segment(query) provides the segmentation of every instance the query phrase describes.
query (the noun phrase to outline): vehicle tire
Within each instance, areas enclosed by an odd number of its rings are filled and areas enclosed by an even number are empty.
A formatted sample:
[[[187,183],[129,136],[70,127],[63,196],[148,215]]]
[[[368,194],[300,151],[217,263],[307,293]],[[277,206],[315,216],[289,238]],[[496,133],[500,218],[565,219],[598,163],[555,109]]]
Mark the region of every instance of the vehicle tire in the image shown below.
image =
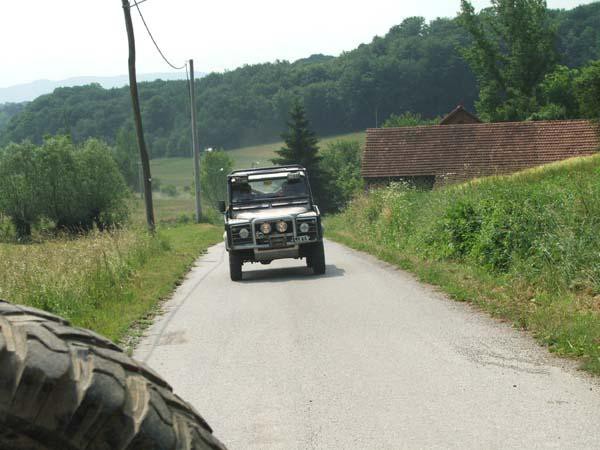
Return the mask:
[[[212,429],[193,408],[173,393],[171,387],[144,364],[133,360],[112,342],[88,330],[71,327],[68,322],[56,316],[36,309],[13,305],[0,300],[0,449],[24,450],[187,449],[222,449],[226,448],[212,435]]]
[[[307,255],[305,259],[306,259],[306,264],[308,268],[312,268],[313,264],[312,261],[312,257],[309,255]]]
[[[230,250],[229,255],[230,277],[232,281],[242,281],[242,260],[240,256]]]
[[[312,268],[315,275],[323,275],[326,271],[326,266],[323,241],[314,244],[311,250],[310,259]]]

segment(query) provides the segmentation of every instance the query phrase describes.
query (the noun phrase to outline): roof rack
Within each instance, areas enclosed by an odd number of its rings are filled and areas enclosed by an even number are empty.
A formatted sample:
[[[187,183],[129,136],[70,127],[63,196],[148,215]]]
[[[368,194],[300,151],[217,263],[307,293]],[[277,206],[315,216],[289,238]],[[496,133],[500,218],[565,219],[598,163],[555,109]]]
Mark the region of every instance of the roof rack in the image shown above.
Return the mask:
[[[284,166],[277,166],[258,168],[254,168],[238,170],[232,172],[227,176],[230,177],[244,175],[244,176],[249,175],[263,174],[272,173],[279,173],[286,172],[297,171],[301,170],[306,171],[304,167],[300,165],[288,165]]]

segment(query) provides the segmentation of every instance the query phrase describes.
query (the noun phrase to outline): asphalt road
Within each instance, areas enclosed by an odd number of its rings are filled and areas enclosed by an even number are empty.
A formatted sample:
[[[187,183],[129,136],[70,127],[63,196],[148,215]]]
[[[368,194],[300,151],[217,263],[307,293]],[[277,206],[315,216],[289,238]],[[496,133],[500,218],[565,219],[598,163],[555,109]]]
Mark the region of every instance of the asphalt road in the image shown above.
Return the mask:
[[[369,257],[328,241],[326,251],[328,275],[314,278],[298,261],[278,261],[269,266],[244,266],[245,282],[233,283],[229,281],[227,255],[222,245],[210,248],[140,343],[134,356],[147,362],[173,385],[177,393],[192,403],[210,423],[218,437],[231,449],[398,449],[449,448],[472,449],[517,448],[600,449],[600,383],[537,346],[528,336],[492,319],[465,304],[454,302],[402,272]]]

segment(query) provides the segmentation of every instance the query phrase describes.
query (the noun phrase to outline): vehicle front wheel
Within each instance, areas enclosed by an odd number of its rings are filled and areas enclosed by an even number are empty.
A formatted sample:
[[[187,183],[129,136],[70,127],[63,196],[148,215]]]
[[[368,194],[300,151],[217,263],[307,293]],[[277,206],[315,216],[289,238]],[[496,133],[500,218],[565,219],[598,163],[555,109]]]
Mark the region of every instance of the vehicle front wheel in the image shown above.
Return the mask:
[[[326,266],[323,241],[313,244],[310,255],[307,259],[307,263],[310,262],[310,267],[312,267],[314,275],[323,275],[326,271]]]
[[[242,281],[242,260],[240,256],[230,250],[229,255],[230,277],[232,281]]]

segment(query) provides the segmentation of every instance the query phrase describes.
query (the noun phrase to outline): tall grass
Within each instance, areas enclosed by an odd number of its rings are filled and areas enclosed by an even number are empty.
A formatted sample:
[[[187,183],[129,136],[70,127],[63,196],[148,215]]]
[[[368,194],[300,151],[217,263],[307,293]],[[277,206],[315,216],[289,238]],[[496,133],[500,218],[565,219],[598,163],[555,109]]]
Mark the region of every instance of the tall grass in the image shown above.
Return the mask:
[[[473,301],[495,314],[533,331],[536,336],[558,353],[583,358],[587,368],[600,373],[600,155],[555,164],[509,176],[487,178],[430,192],[421,192],[402,186],[392,186],[357,198],[344,213],[329,220],[328,229],[335,238],[398,263],[416,272],[426,280],[443,286],[458,298]]]
[[[221,239],[222,230],[211,225],[188,224],[174,227],[162,227],[154,238],[150,236],[140,228],[135,228],[109,232],[96,232],[77,237],[55,237],[38,243],[20,244],[0,244],[0,298],[13,302],[38,308],[63,316],[78,326],[92,329],[114,340],[120,340],[128,330],[132,323],[142,318],[155,307],[159,300],[169,294],[197,257],[208,247]]]
[[[126,291],[126,282],[134,271],[142,266],[148,258],[156,256],[168,249],[168,242],[162,238],[152,239],[147,234],[130,230],[123,230],[110,233],[93,233],[77,238],[57,238],[44,243],[24,245],[0,244],[0,297],[18,303],[42,309],[66,317],[83,326],[90,326],[96,316],[102,313],[111,302],[119,301],[125,309],[128,303],[135,300]]]

